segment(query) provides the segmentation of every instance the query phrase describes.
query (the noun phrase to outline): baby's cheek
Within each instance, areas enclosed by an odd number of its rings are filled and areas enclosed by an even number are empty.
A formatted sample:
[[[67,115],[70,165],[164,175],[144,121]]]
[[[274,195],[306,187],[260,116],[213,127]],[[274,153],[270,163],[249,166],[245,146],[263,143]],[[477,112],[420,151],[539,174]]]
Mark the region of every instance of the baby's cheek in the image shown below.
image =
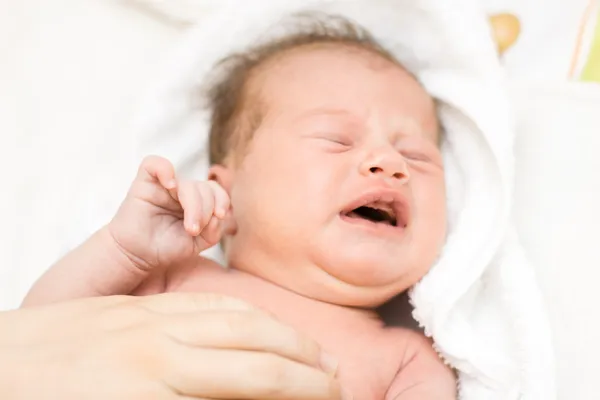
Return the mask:
[[[432,181],[425,185],[416,185],[413,187],[415,220],[420,221],[418,227],[419,235],[423,235],[418,239],[432,249],[427,249],[432,252],[436,252],[436,247],[440,247],[444,244],[447,231],[447,212],[446,195],[443,183]]]

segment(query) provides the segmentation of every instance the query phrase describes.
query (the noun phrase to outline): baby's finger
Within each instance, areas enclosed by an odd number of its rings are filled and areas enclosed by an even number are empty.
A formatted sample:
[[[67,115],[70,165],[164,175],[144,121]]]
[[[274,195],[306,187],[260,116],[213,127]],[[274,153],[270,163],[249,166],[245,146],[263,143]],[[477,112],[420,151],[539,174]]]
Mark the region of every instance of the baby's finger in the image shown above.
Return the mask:
[[[202,199],[202,217],[200,223],[200,232],[202,232],[209,223],[213,215],[215,207],[215,195],[212,187],[207,184],[207,182],[196,182],[196,190],[199,192]]]
[[[206,227],[204,228],[199,236],[195,237],[195,241],[197,248],[199,252],[211,247],[218,243],[222,236],[222,232],[221,227],[224,222],[213,215]]]
[[[165,158],[153,155],[144,158],[138,172],[138,177],[144,179],[153,181],[157,180],[165,189],[174,189],[177,184],[175,177],[175,171],[173,165]]]
[[[223,187],[216,182],[211,180],[207,182],[213,190],[215,199],[215,205],[214,214],[217,218],[222,219],[224,218],[230,206],[230,198],[228,194]]]
[[[179,183],[178,190],[179,201],[184,211],[184,228],[190,235],[195,236],[199,235],[202,229],[203,209],[205,200],[201,195],[196,186],[196,182],[191,181]]]

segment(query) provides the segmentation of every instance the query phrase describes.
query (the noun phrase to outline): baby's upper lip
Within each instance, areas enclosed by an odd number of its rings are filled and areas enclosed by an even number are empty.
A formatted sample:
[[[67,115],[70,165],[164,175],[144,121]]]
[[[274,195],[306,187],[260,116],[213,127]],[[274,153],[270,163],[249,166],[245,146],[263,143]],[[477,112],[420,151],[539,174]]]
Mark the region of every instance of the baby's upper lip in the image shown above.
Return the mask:
[[[367,189],[352,201],[342,210],[342,214],[347,214],[360,207],[367,206],[374,203],[383,203],[389,206],[393,210],[396,221],[396,226],[401,227],[406,227],[409,221],[409,212],[408,203],[405,197],[397,190],[389,188],[380,188]]]

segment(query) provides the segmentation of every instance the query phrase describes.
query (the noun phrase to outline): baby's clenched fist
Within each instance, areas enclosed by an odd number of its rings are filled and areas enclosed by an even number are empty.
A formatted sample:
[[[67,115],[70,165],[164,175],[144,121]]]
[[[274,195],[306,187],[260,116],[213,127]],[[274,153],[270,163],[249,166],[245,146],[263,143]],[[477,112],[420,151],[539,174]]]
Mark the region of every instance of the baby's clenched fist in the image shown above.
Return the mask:
[[[156,156],[148,156],[142,163],[125,199],[108,227],[111,234],[118,246],[137,267],[145,271],[159,267],[166,267],[189,258],[214,245],[221,239],[224,221],[229,211],[230,203],[228,193],[215,181],[181,181],[177,179],[173,165],[166,159]]]

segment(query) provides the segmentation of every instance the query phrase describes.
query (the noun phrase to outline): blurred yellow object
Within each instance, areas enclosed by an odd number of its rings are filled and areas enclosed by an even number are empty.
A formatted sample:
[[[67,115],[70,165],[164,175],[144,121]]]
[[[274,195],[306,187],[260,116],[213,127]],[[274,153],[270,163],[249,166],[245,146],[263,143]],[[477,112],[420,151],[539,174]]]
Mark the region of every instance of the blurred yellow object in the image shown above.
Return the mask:
[[[521,29],[521,25],[519,19],[514,14],[506,13],[500,13],[489,16],[489,19],[493,29],[494,37],[497,43],[499,53],[502,54],[515,43],[519,36]]]
[[[590,39],[592,42],[589,49],[587,56],[587,60],[585,65],[581,74],[581,81],[600,82],[600,12],[598,12],[597,16],[595,29]]]

